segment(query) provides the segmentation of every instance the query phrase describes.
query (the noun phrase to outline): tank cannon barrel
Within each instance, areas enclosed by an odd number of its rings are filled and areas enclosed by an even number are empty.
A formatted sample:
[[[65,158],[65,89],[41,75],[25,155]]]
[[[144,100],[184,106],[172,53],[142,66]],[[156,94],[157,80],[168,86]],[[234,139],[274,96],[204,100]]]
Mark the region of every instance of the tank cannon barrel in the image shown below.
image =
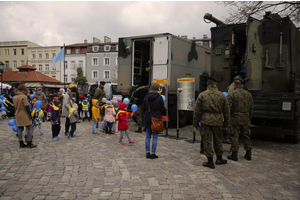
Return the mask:
[[[213,22],[218,26],[225,26],[226,24],[220,20],[212,16],[212,14],[207,13],[204,15],[204,19],[205,19],[209,20]]]

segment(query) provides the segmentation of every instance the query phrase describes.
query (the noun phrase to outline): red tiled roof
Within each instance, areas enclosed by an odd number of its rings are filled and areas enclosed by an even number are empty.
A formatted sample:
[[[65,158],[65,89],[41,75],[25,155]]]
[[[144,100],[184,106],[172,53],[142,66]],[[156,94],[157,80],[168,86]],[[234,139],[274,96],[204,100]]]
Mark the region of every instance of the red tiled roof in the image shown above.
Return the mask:
[[[35,69],[36,71],[36,68],[29,65],[24,65],[16,68],[19,69]]]
[[[3,72],[2,81],[5,82],[9,83],[10,82],[33,82],[52,83],[61,83],[61,82],[48,76],[41,73],[37,71],[31,70],[30,70],[26,72],[12,71],[7,71]],[[32,67],[34,70],[35,68]],[[19,67],[18,67],[19,69],[21,68]],[[24,67],[23,65],[22,67]],[[32,66],[28,66],[30,67]]]

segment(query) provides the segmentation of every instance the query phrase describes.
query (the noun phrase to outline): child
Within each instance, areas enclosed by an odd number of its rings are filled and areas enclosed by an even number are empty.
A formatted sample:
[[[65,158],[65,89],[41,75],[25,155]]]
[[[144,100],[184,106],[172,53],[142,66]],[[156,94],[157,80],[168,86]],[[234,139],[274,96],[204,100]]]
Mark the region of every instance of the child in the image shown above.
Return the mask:
[[[41,136],[45,135],[43,133],[42,126],[42,122],[44,115],[43,111],[40,107],[39,109],[35,108],[34,108],[31,114],[32,116],[32,120],[34,127],[33,132],[38,125],[39,128],[40,134]]]
[[[54,100],[54,105],[52,105],[52,118],[51,122],[52,126],[52,136],[54,140],[59,140],[60,138],[58,136],[61,128],[60,123],[61,123],[60,118],[60,108],[61,104],[59,100]]]
[[[81,112],[82,118],[82,120],[83,122],[86,116],[89,122],[90,120],[90,116],[89,112],[90,104],[89,105],[88,99],[85,98],[81,104],[82,106],[82,114]]]
[[[120,104],[117,99],[117,97],[113,97],[113,98],[112,102],[115,109],[116,115],[118,114],[119,110],[119,104]],[[114,124],[113,123],[113,128],[112,128],[114,133],[118,133],[118,120],[117,118]]]
[[[35,95],[34,95],[31,102],[30,102],[32,110],[36,107],[34,105],[37,100],[37,96]]]
[[[50,121],[52,116],[52,105],[53,105],[51,101],[48,99],[47,98],[47,102],[45,110],[46,118],[47,121]]]
[[[107,106],[105,107],[105,111],[104,122],[106,122],[108,126],[107,128],[106,126],[106,134],[113,134],[112,130],[112,126],[115,121],[116,112],[115,111],[114,106],[113,106],[111,101],[108,101],[106,102]]]
[[[92,102],[92,118],[94,123],[93,124],[93,130],[92,134],[99,134],[96,131],[96,127],[98,122],[101,118],[100,116],[99,101],[97,99],[93,99]]]
[[[72,103],[70,108],[69,111],[69,116],[68,116],[70,121],[71,129],[71,131],[67,133],[68,138],[73,137],[75,137],[74,133],[76,130],[76,126],[77,120],[79,117],[78,110],[78,106],[75,102],[73,103]]]
[[[119,113],[118,113],[116,118],[119,120],[118,125],[118,130],[120,131],[120,135],[119,142],[117,142],[121,145],[125,145],[124,144],[122,141],[124,133],[125,132],[129,141],[129,145],[134,144],[134,142],[131,137],[128,128],[129,130],[129,127],[127,121],[127,116],[126,112],[127,108],[127,104],[123,103],[120,103],[119,108]]]
[[[102,128],[101,126],[102,131],[105,131],[106,129],[105,122],[104,124],[105,110],[106,105],[107,107],[106,101],[107,103],[107,99],[106,98],[102,98],[102,106],[100,106],[100,112],[101,120]]]

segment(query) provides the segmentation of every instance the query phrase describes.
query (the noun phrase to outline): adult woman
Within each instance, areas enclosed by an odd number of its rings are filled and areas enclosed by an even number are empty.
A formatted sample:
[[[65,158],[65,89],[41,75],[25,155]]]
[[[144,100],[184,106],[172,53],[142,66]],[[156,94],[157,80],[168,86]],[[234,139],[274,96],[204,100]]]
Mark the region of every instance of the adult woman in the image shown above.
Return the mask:
[[[155,159],[159,157],[155,154],[157,145],[158,137],[158,133],[154,131],[151,130],[151,115],[154,117],[161,119],[161,115],[165,110],[163,99],[159,93],[161,89],[161,86],[157,83],[153,83],[150,88],[150,91],[146,95],[143,102],[143,110],[145,113],[145,123],[146,135],[145,142],[146,154],[146,158],[148,158]],[[153,135],[152,144],[152,150],[150,155],[150,145],[151,135]],[[149,103],[150,113],[148,110],[148,105]]]
[[[13,102],[16,112],[16,123],[18,127],[18,139],[19,137],[20,148],[26,148],[24,147],[34,148],[38,145],[32,145],[32,137],[34,128],[32,124],[32,119],[30,111],[29,104],[27,97],[27,91],[28,91],[24,84],[22,84],[18,86],[16,94],[14,98],[13,97]],[[26,128],[28,132],[26,136],[27,145],[25,145],[22,138],[24,129],[24,127]]]

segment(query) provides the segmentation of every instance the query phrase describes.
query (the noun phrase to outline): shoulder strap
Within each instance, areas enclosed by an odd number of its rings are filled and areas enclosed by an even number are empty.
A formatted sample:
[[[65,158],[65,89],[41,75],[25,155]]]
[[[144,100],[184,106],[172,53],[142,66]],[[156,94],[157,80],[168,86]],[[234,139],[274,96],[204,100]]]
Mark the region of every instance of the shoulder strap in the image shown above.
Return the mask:
[[[151,110],[150,112],[150,107],[148,102],[148,98],[146,98],[147,103],[148,107],[148,110],[152,118]]]

